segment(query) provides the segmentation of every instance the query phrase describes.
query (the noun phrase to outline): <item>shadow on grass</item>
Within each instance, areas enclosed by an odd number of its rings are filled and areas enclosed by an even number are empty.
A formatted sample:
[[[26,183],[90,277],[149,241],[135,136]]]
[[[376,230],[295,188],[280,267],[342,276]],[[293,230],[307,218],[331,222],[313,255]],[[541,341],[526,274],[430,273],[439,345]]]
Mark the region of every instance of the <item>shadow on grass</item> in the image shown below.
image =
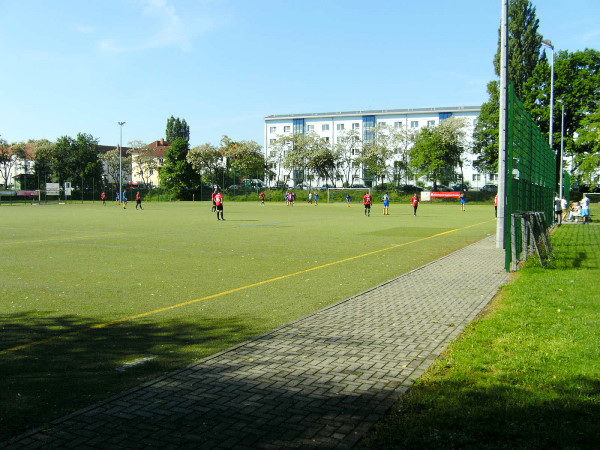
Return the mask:
[[[475,386],[468,382],[444,380],[430,386],[422,385],[418,386],[396,405],[396,409],[386,417],[385,421],[376,426],[368,441],[362,442],[359,448],[495,448],[598,448],[600,432],[599,422],[600,406],[597,401],[600,390],[600,381],[596,379],[565,380],[566,385],[577,385],[578,389],[569,390],[558,387],[553,391],[540,392],[506,384],[485,388]]]
[[[217,322],[202,320],[192,324],[181,321],[164,322],[160,324],[127,322],[98,329],[90,329],[97,321],[76,316],[64,316],[52,318],[39,318],[39,312],[0,316],[1,350],[58,336],[40,344],[0,354],[0,441],[51,420],[165,373],[185,366],[192,362],[250,337],[251,331],[235,319],[224,319]]]
[[[553,245],[555,252],[555,258],[549,268],[553,269],[566,270],[575,268],[580,269],[596,269],[600,268],[600,226],[580,225],[575,226],[562,227],[554,232],[552,236]]]

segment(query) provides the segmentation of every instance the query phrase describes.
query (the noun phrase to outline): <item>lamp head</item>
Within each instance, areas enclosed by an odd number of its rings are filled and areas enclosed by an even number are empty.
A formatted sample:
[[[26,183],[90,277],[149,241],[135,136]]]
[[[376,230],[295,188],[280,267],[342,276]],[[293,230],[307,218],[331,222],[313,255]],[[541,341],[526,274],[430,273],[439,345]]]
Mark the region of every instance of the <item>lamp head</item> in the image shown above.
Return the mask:
[[[554,47],[551,41],[549,40],[542,40],[542,45],[551,49],[554,50]]]

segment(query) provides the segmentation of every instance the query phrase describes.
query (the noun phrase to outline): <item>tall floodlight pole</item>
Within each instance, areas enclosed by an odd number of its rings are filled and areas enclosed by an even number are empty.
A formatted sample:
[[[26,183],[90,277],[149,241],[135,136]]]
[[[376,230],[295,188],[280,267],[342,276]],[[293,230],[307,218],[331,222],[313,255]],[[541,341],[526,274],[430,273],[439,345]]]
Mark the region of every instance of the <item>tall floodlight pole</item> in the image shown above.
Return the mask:
[[[541,44],[550,49],[552,54],[551,65],[551,79],[550,102],[550,111],[549,134],[549,144],[552,149],[553,142],[553,122],[554,100],[554,46],[550,40],[543,40]]]
[[[119,198],[123,203],[123,198],[121,198],[123,190],[122,189],[122,130],[123,126],[126,122],[122,121],[117,123],[120,125],[120,135],[119,156],[119,191],[118,196],[119,194]]]
[[[508,0],[502,0],[501,24],[500,61],[500,77],[499,144],[498,173],[498,198],[497,219],[496,248],[505,249],[505,216],[506,194],[506,186],[507,176],[506,169],[507,147],[508,115],[508,7]]]
[[[560,148],[559,181],[559,195],[561,199],[564,195],[563,178],[563,166],[564,144],[564,130],[565,112],[564,101],[561,99],[556,100],[561,103],[561,143]]]

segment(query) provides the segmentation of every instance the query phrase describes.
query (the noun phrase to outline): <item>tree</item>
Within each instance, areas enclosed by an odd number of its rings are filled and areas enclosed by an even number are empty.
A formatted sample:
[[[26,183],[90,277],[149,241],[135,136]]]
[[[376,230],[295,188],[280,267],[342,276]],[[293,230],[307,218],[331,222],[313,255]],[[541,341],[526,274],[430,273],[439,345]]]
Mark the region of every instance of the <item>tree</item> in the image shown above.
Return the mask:
[[[586,153],[590,151],[589,145],[581,140],[575,139],[575,132],[582,127],[583,121],[591,114],[595,112],[600,102],[600,51],[591,49],[575,52],[561,51],[556,54],[555,63],[555,75],[554,98],[564,102],[565,117],[564,124],[564,141],[566,154],[575,154]],[[551,70],[547,61],[544,56],[526,86],[526,93],[524,99],[524,103],[541,130],[545,132],[549,131],[550,76]],[[560,150],[561,128],[561,114],[562,106],[558,101],[554,106],[553,131],[554,150]]]
[[[387,156],[388,159],[391,159],[393,155],[400,155],[400,161],[396,161],[398,164],[393,168],[404,171],[396,174],[396,181],[399,182],[402,175],[406,177],[409,171],[408,160],[408,145],[411,140],[412,133],[408,128],[402,127],[392,127],[384,125],[378,125],[374,131],[376,144],[382,148],[383,156]],[[386,167],[381,173],[385,176],[380,180],[383,184],[384,177],[389,175],[390,167]]]
[[[178,198],[183,198],[185,191],[195,189],[199,183],[199,178],[191,165],[187,160],[187,156],[189,149],[189,145],[187,140],[183,138],[176,138],[173,142],[171,148],[166,152],[165,156],[164,165],[160,168],[159,175],[161,182],[161,186],[172,192]]]
[[[233,141],[227,136],[223,136],[221,141],[222,145],[221,151],[227,159],[227,166],[235,171],[238,176],[242,178],[253,178],[264,179],[265,159],[261,151],[262,147],[256,141]]]
[[[414,144],[410,151],[411,165],[421,173],[426,174],[434,183],[443,180],[445,175],[454,171],[457,167],[462,168],[462,155],[467,149],[466,122],[463,118],[450,117],[434,127],[428,127],[422,128],[415,138]]]
[[[383,144],[375,140],[364,143],[363,141],[363,148],[360,156],[357,160],[363,167],[366,173],[370,175],[375,179],[380,179],[382,184],[387,176],[389,175],[389,169],[387,162],[390,158],[392,152]]]
[[[339,158],[339,171],[341,172],[344,185],[349,186],[351,183],[353,178],[354,162],[357,158],[355,155],[359,152],[362,144],[361,143],[359,130],[353,129],[351,130],[346,130],[340,135],[338,140],[335,145],[335,148]]]
[[[153,149],[144,142],[137,140],[129,143],[132,166],[134,176],[139,178],[146,186],[150,185],[151,179],[154,173],[159,171],[160,167],[159,163],[156,157],[152,155]]]
[[[53,156],[55,149],[55,144],[43,138],[42,140],[34,141],[34,168],[33,172],[38,181],[38,188],[44,188],[46,183],[49,182],[53,174],[52,166],[51,165]]]
[[[300,133],[296,133],[291,135],[279,135],[271,147],[276,153],[275,157],[288,172],[288,174],[295,170],[294,182],[299,183],[303,181],[307,168],[307,163],[310,156],[311,148],[314,147],[316,139],[322,139],[315,133],[306,134]]]
[[[223,152],[213,144],[205,143],[190,150],[187,156],[187,160],[192,166],[195,171],[202,176],[204,180],[210,184],[219,184],[219,182],[222,178],[222,173],[225,168],[223,161],[224,157]]]
[[[515,92],[522,100],[526,91],[526,83],[532,76],[540,59],[542,36],[538,33],[539,21],[536,17],[536,10],[529,0],[509,0],[508,43],[509,56],[508,71],[508,79],[514,83]],[[499,92],[498,81],[492,81],[488,86],[489,100],[482,105],[482,111],[474,131],[473,152],[477,155],[474,166],[485,172],[493,172],[497,170],[499,123]],[[494,59],[495,74],[500,76],[500,38],[497,51]]]
[[[60,183],[67,181],[76,182],[83,179],[84,183],[96,182],[100,181],[103,169],[98,153],[98,139],[84,133],[79,133],[75,139],[65,136],[58,139],[54,147],[51,164],[55,175]]]
[[[99,160],[103,163],[105,174],[109,178],[118,184],[120,173],[124,180],[128,178],[125,174],[129,174],[132,162],[132,158],[129,156],[125,156],[121,155],[121,161],[119,161],[119,148],[117,148],[110,150],[103,154],[99,154]]]
[[[594,189],[598,188],[598,180],[596,176],[600,169],[600,105],[595,112],[590,114],[582,120],[581,127],[577,131],[579,135],[578,144],[586,147],[590,150],[585,153],[579,153],[575,158],[580,176],[580,181]]]
[[[166,141],[173,142],[176,138],[181,138],[188,141],[190,136],[189,127],[184,119],[175,118],[172,116],[167,120],[166,131]]]
[[[306,166],[308,170],[312,172],[319,177],[325,179],[325,183],[327,184],[328,180],[334,180],[336,171],[340,160],[340,156],[338,152],[333,149],[320,138],[317,140],[313,140]]]
[[[23,160],[26,156],[23,144],[16,144],[8,145],[7,141],[0,139],[0,175],[4,181],[5,190],[8,187],[12,171],[18,164],[19,160]]]

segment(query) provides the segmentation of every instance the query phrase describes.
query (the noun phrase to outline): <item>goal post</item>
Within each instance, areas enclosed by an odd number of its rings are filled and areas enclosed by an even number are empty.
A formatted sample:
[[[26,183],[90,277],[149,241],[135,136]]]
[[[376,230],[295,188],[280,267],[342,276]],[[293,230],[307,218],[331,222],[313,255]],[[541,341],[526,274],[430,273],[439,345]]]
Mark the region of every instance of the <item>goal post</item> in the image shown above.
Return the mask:
[[[327,203],[338,202],[346,202],[346,195],[349,195],[351,199],[351,202],[360,201],[366,192],[371,193],[371,189],[367,187],[364,188],[327,188]]]

